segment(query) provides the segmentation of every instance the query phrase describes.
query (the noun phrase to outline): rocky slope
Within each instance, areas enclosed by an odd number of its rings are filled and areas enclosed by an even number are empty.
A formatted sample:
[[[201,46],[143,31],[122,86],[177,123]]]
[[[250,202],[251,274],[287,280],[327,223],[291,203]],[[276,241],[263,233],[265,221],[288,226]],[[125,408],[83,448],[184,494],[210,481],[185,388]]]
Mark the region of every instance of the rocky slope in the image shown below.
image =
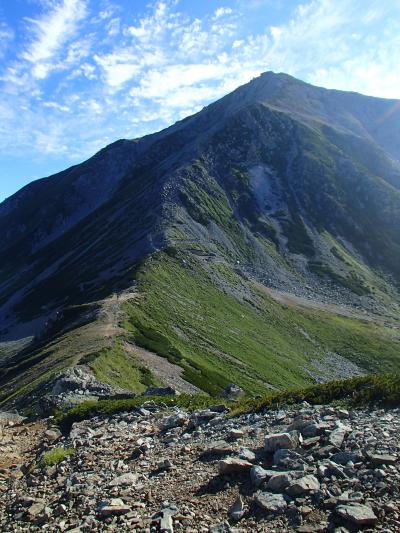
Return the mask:
[[[233,308],[250,301],[253,309],[242,309],[241,314],[256,323],[253,311],[259,307],[259,297],[249,285],[249,280],[311,300],[366,310],[381,322],[383,316],[395,321],[399,314],[400,216],[400,122],[397,102],[313,87],[283,74],[267,73],[196,114],[159,133],[132,141],[117,141],[86,162],[54,176],[33,183],[0,205],[0,307],[0,364],[2,368],[0,401],[9,401],[22,387],[36,388],[67,366],[94,360],[113,344],[117,372],[123,374],[128,366],[137,377],[133,390],[151,380],[131,352],[102,339],[103,303],[113,295],[136,289],[140,278],[139,297],[147,306],[158,296],[161,306],[166,300],[163,283],[174,283],[179,307],[184,295],[193,315],[193,294],[187,293],[187,266],[203,281],[198,293],[207,293],[212,285],[219,291],[219,301],[232,311],[229,317],[240,338],[254,339],[249,327],[236,323]],[[148,311],[122,302],[119,327],[130,332],[132,342],[183,367],[190,382],[204,390],[221,389],[224,361],[237,359],[213,329],[200,336],[196,333],[199,321],[184,326],[186,309],[171,324],[158,308],[151,311],[160,321],[145,329],[142,322]],[[256,356],[246,351],[247,376],[270,366],[271,358],[284,356],[282,344]],[[314,337],[299,323],[293,341],[309,336],[321,359],[331,352],[348,355],[326,338]],[[301,381],[309,361],[297,362],[309,349],[287,356],[295,377]],[[365,370],[371,370],[370,354],[364,359],[356,348],[349,356]],[[166,274],[153,275],[152,265],[175,260],[173,278],[170,263]],[[378,336],[392,353],[393,325]],[[94,371],[102,374],[106,363],[103,356]],[[203,360],[193,350],[200,344],[205,352]],[[293,319],[288,314],[282,323],[282,332]],[[191,349],[179,345],[188,338]],[[373,358],[379,359],[376,340]],[[262,386],[273,384],[267,375]],[[162,331],[162,339],[153,337]]]
[[[41,439],[23,463],[2,470],[0,481],[0,526],[2,531],[42,531],[44,527],[52,531],[86,532],[95,531],[218,533],[227,532],[336,532],[377,531],[394,532],[400,530],[399,486],[400,478],[399,447],[400,409],[382,410],[347,409],[328,406],[313,406],[306,404],[233,417],[229,417],[223,405],[216,405],[204,410],[190,413],[177,408],[169,412],[149,401],[134,411],[75,423],[65,437],[57,428],[42,429]]]

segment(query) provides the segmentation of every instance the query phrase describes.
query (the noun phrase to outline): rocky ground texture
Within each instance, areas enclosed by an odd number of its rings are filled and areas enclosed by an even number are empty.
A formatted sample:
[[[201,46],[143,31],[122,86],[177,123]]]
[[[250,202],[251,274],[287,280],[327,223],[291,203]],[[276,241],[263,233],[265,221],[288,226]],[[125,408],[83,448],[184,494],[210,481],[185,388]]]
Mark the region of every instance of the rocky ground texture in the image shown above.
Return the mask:
[[[258,414],[246,414],[232,418],[222,405],[191,413],[178,409],[166,411],[148,401],[144,406],[132,412],[75,423],[67,437],[51,425],[50,419],[32,453],[22,464],[3,469],[0,479],[0,530],[4,532],[39,531],[82,533],[99,531],[216,533],[235,532],[346,532],[365,531],[400,532],[400,410],[349,410],[336,407],[302,405]],[[57,447],[76,451],[56,464],[45,466],[46,458]],[[12,422],[13,428],[24,428],[24,422]]]

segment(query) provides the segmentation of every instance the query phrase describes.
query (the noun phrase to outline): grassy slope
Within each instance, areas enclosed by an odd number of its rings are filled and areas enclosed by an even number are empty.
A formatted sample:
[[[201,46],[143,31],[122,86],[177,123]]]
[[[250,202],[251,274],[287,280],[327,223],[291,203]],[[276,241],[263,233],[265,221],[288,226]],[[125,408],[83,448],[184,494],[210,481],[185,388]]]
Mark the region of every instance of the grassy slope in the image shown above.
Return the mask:
[[[219,392],[227,383],[235,382],[251,393],[263,392],[267,383],[280,389],[304,385],[311,380],[306,371],[311,359],[322,357],[329,352],[336,352],[361,365],[369,371],[392,371],[400,368],[399,333],[395,330],[371,323],[310,310],[300,310],[284,306],[258,291],[231,270],[222,265],[205,265],[197,258],[188,256],[173,258],[163,254],[152,258],[138,273],[139,288],[145,294],[140,303],[133,302],[125,305],[127,317],[125,326],[137,343],[181,365],[185,370],[185,378],[211,394]],[[234,288],[246,296],[241,301],[228,293]],[[220,288],[225,283],[225,292]]]

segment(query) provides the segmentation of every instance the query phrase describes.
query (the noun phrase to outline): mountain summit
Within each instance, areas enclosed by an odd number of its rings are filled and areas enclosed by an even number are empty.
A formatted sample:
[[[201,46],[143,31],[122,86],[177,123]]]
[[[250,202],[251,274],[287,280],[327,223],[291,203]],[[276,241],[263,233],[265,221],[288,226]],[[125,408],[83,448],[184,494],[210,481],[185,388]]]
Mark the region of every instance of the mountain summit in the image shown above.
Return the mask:
[[[379,330],[385,320],[398,316],[400,265],[400,102],[315,87],[284,74],[266,73],[197,113],[160,132],[138,139],[116,141],[87,161],[51,177],[33,182],[0,205],[0,340],[0,363],[3,367],[2,398],[6,401],[24,387],[31,391],[47,385],[65,366],[86,365],[98,378],[113,384],[112,374],[123,374],[126,366],[141,378],[131,386],[129,380],[123,385],[134,390],[144,384],[148,369],[157,383],[155,356],[182,370],[185,381],[208,392],[221,390],[228,381],[223,377],[226,364],[239,373],[242,387],[255,391],[267,386],[280,386],[288,378],[302,382],[316,378],[315,362],[333,352],[342,365],[355,365],[360,372],[380,364],[396,368],[394,328]],[[240,346],[245,352],[240,357],[216,329],[219,320],[224,320],[231,336],[250,340]],[[310,309],[323,306],[332,321],[318,329]],[[359,334],[357,349],[335,343],[336,337],[352,338]],[[373,328],[356,321],[360,309],[374,317]],[[282,345],[287,323],[291,323],[293,346]],[[335,313],[351,315],[352,319],[338,321]],[[207,324],[201,310],[217,322]],[[301,309],[294,315],[293,300]],[[385,347],[377,353],[381,340]]]

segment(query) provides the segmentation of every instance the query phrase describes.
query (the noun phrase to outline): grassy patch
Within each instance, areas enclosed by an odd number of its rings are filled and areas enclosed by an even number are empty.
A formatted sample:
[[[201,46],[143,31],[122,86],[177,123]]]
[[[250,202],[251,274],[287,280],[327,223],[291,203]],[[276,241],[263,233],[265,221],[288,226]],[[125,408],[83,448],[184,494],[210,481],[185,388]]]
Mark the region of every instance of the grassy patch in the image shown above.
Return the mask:
[[[155,378],[148,369],[142,366],[132,357],[125,351],[121,341],[117,341],[113,347],[104,350],[94,358],[89,364],[98,380],[109,385],[132,391],[136,393],[144,392],[148,386],[155,385],[160,385],[159,381]]]
[[[126,319],[124,326],[130,333],[134,341],[184,368],[184,377],[211,395],[217,394],[229,383],[235,382],[250,394],[263,394],[269,384],[281,389],[305,386],[313,380],[305,370],[310,368],[311,360],[321,358],[330,352],[338,353],[372,372],[400,370],[399,332],[370,322],[353,319],[315,310],[297,309],[277,302],[242,278],[226,265],[217,264],[204,267],[200,259],[186,255],[184,265],[182,259],[160,254],[147,263],[138,273],[139,287],[144,296],[139,302],[130,302],[125,305]]]
[[[354,406],[379,405],[389,407],[396,407],[400,405],[400,392],[399,383],[400,375],[371,375],[345,380],[338,380],[290,391],[285,391],[278,394],[269,394],[259,399],[244,399],[232,410],[232,415],[248,412],[256,412],[288,405],[297,404],[305,401],[313,405],[321,405],[339,401]]]
[[[42,467],[51,466],[57,465],[67,457],[75,454],[75,448],[54,448],[43,455],[41,459],[40,464]]]

